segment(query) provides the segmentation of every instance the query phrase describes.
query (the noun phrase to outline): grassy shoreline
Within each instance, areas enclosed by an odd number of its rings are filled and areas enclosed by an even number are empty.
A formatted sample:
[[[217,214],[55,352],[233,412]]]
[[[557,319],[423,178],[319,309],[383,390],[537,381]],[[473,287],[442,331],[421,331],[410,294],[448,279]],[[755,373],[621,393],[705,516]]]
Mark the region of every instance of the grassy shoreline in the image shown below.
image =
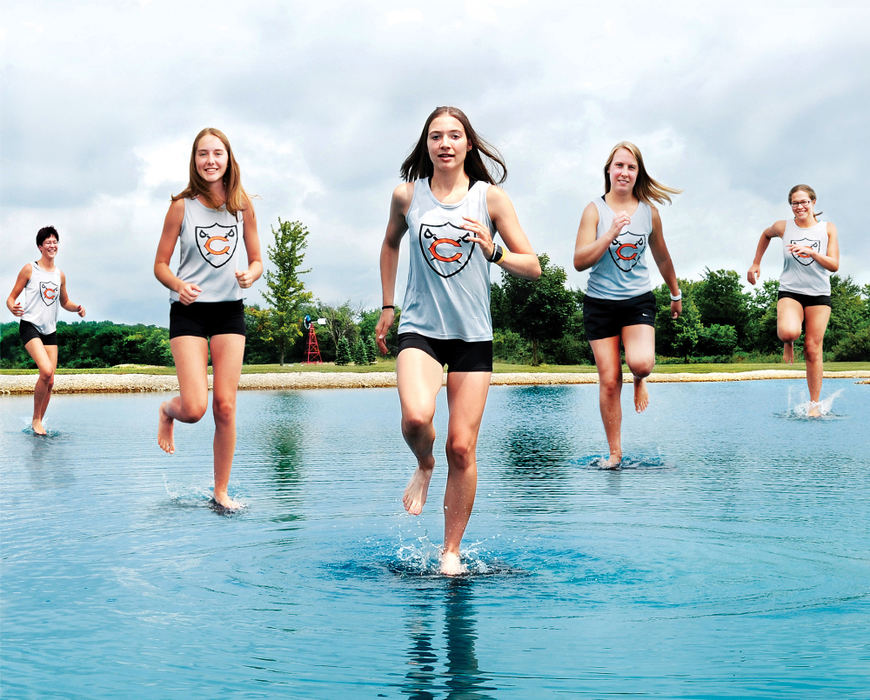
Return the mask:
[[[375,365],[361,366],[353,365],[337,366],[333,363],[311,364],[294,363],[281,366],[276,364],[260,365],[243,365],[242,375],[308,373],[364,374],[395,371],[395,359],[378,360]],[[735,363],[700,363],[656,364],[654,372],[658,374],[681,374],[730,373],[771,370],[804,370],[802,361],[788,366],[780,362],[750,362]],[[175,376],[175,368],[143,365],[123,365],[107,368],[58,368],[57,375],[124,375],[129,374],[163,376]],[[579,374],[596,372],[595,365],[525,365],[502,363],[494,363],[494,374],[520,373],[539,374]],[[870,372],[870,362],[825,362],[825,372]],[[0,375],[28,375],[38,373],[35,369],[0,369]],[[623,371],[628,372],[627,366],[623,365]]]

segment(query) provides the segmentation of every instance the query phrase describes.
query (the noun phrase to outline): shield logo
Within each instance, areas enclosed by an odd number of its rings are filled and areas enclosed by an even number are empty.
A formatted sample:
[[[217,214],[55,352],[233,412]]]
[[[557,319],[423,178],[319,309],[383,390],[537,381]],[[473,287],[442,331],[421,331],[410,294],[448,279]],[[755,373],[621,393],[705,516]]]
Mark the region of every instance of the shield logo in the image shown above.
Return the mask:
[[[52,282],[40,282],[39,289],[40,287],[40,297],[46,306],[50,306],[56,302],[59,290],[59,284]]]
[[[418,239],[424,258],[433,271],[445,278],[451,277],[461,271],[468,263],[477,244],[468,240],[471,236],[470,232],[451,223],[447,222],[442,224],[434,225],[422,223],[420,227]]]
[[[803,239],[789,241],[790,244],[804,247],[808,247],[812,249],[818,254],[820,251],[820,241],[806,238],[801,238]],[[793,251],[792,255],[798,262],[805,266],[812,264],[813,258],[807,254],[794,253]]]
[[[608,250],[615,264],[620,269],[627,272],[634,268],[640,259],[644,251],[646,244],[646,236],[631,233],[630,231],[623,231],[617,238],[613,240]]]
[[[225,226],[216,223],[206,227],[196,226],[195,235],[198,250],[206,261],[215,268],[219,268],[226,264],[232,258],[238,244],[238,230],[236,225]]]

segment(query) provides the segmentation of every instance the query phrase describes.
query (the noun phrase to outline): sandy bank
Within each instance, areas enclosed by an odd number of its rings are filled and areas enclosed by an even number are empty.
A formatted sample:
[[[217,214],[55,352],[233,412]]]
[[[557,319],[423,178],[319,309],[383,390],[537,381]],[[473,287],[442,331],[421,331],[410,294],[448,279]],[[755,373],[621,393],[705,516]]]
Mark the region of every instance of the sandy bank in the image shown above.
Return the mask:
[[[241,377],[240,388],[251,390],[274,390],[395,387],[396,383],[394,372],[354,373],[330,373],[298,372],[294,373],[248,374]],[[171,375],[115,374],[70,374],[55,376],[54,393],[107,393],[178,392],[177,378]],[[683,373],[655,373],[650,376],[650,382],[708,382],[776,379],[804,379],[806,373],[801,370],[758,370],[745,372]],[[492,385],[530,385],[597,384],[597,375],[593,373],[504,373],[492,375]],[[32,393],[36,379],[36,374],[23,375],[0,375],[0,395],[23,394]],[[825,372],[825,378],[849,378],[870,380],[870,371]],[[631,374],[624,374],[624,381],[631,382]]]

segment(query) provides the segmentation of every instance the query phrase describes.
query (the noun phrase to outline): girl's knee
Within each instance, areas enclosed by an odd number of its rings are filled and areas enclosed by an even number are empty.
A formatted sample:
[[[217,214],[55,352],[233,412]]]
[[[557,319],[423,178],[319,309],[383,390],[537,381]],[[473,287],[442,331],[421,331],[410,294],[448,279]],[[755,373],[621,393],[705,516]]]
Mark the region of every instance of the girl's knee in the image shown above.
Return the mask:
[[[202,419],[207,409],[207,400],[191,400],[182,398],[180,410],[179,414],[176,419],[186,423],[195,423]]]
[[[234,419],[236,411],[236,402],[234,398],[213,398],[213,413],[216,422],[229,422]]]
[[[416,434],[422,431],[428,430],[433,421],[433,414],[423,411],[405,411],[402,415],[402,428],[403,434]]]
[[[451,468],[465,469],[475,464],[476,444],[476,440],[465,437],[452,436],[448,438],[446,445],[446,452],[448,463]]]
[[[639,360],[633,359],[627,362],[629,369],[635,377],[642,378],[648,377],[653,371],[655,364],[655,357],[647,357]]]
[[[777,335],[782,342],[794,342],[800,337],[801,331],[801,326],[777,326]]]

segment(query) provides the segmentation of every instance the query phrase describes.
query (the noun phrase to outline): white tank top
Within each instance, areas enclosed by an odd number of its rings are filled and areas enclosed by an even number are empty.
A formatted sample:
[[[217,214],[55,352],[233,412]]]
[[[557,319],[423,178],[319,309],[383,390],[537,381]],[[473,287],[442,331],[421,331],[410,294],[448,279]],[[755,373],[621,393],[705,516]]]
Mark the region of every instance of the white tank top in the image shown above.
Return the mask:
[[[447,204],[439,202],[432,193],[427,178],[414,181],[413,197],[406,218],[410,240],[410,262],[408,278],[398,332],[412,332],[436,339],[459,339],[470,342],[487,341],[493,338],[490,310],[490,290],[489,263],[476,243],[466,240],[471,234],[462,227],[465,215],[488,227],[494,236],[496,232],[488,213],[486,198],[490,184],[481,181],[475,182],[460,202]]]
[[[652,218],[650,205],[640,201],[630,221],[610,245],[602,257],[591,267],[587,287],[587,294],[591,297],[610,300],[619,300],[632,298],[648,292],[652,289],[647,263],[646,252],[652,228]],[[599,217],[596,233],[596,239],[602,237],[610,228],[615,214],[602,197],[594,201]]]
[[[48,335],[55,332],[60,301],[61,279],[61,270],[56,267],[51,271],[46,271],[39,267],[38,262],[31,262],[32,273],[25,287],[25,294],[24,313],[20,318],[33,324],[41,334]]]
[[[183,220],[179,238],[180,260],[176,274],[183,282],[197,284],[203,290],[197,298],[198,302],[236,301],[242,298],[242,293],[235,276],[237,261],[244,234],[243,216],[241,212],[235,217],[223,207],[216,210],[207,207],[195,199],[185,199]],[[179,301],[178,292],[170,291],[170,301]]]
[[[827,222],[820,221],[808,228],[799,228],[793,220],[787,220],[783,240],[783,248],[784,260],[783,269],[780,279],[780,290],[813,296],[830,296],[830,271],[824,268],[810,256],[802,257],[787,250],[785,246],[792,244],[809,247],[822,255],[827,255]]]

